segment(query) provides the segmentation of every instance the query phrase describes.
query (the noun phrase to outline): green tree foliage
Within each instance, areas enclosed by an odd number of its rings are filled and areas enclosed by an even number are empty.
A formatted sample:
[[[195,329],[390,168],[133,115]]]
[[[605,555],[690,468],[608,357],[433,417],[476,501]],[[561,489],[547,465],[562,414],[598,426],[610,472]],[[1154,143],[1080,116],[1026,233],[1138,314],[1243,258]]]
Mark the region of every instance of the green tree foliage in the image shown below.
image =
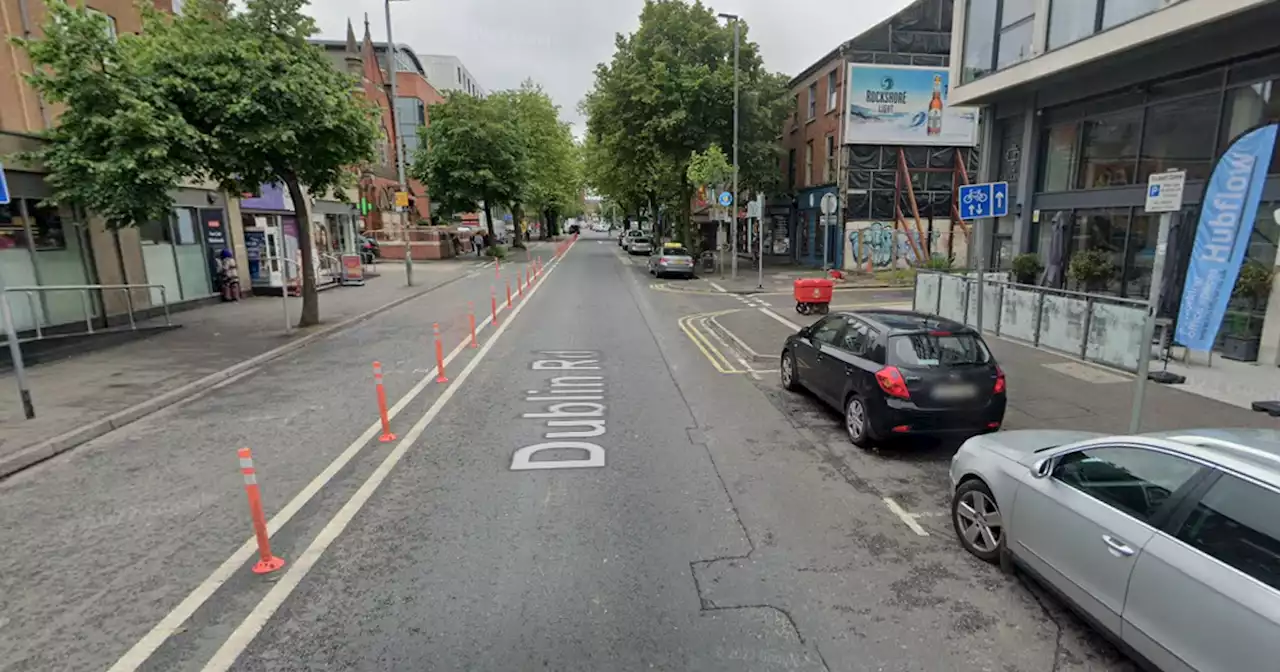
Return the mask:
[[[732,148],[734,71],[733,62],[734,27],[720,24],[711,9],[696,1],[691,4],[682,0],[646,0],[636,33],[616,36],[615,51],[610,63],[597,66],[595,86],[581,106],[588,119],[587,180],[598,192],[627,205],[641,199],[650,210],[674,210],[687,223],[694,185],[687,176],[690,157],[715,145]],[[740,186],[747,190],[772,189],[779,181],[776,137],[790,108],[785,76],[766,72],[756,44],[749,39],[747,25],[742,23],[739,60],[740,100],[739,148]]]
[[[688,180],[695,188],[700,187],[720,188],[730,183],[733,173],[731,164],[718,144],[713,144],[704,151],[692,153],[686,173]]]
[[[411,165],[411,175],[426,184],[433,199],[447,212],[473,211],[482,204],[491,236],[496,236],[491,207],[498,203],[508,204],[517,202],[525,191],[529,164],[526,157],[526,146],[505,103],[507,97],[498,95],[482,98],[459,92],[450,93],[445,102],[431,107],[431,123],[420,131],[422,141]]]
[[[492,98],[512,120],[523,144],[525,167],[521,174],[524,178],[517,200],[511,205],[514,218],[518,221],[522,219],[526,208],[538,213],[546,223],[544,230],[550,233],[558,213],[563,213],[571,201],[581,196],[581,175],[577,163],[577,153],[569,125],[559,119],[559,109],[542,89],[531,80],[525,80],[519,89],[497,93]],[[514,245],[521,246],[518,226]]]
[[[147,8],[142,35],[121,37],[118,45],[105,38],[106,24],[61,0],[48,0],[51,16],[41,41],[23,43],[42,70],[32,77],[38,89],[67,106],[59,125],[50,135],[51,145],[40,152],[59,198],[103,214],[117,226],[168,218],[172,204],[169,194],[182,177],[210,178],[233,192],[252,190],[264,183],[283,183],[291,195],[300,223],[311,220],[304,189],[315,195],[325,194],[353,176],[351,168],[371,161],[378,132],[370,104],[353,97],[353,81],[335,69],[321,50],[306,40],[316,32],[314,22],[302,12],[307,0],[248,0],[242,12],[216,0],[188,0],[181,16],[172,17]],[[298,226],[304,303],[299,327],[319,323],[310,226]]]
[[[80,6],[71,7],[63,0],[47,1],[48,18],[40,40],[13,39],[14,43],[26,50],[35,68],[27,79],[45,100],[63,107],[57,126],[45,134],[46,144],[21,159],[44,164],[55,203],[82,207],[103,217],[112,229],[168,218],[172,205],[171,190],[182,179],[198,172],[200,138],[166,97],[164,88],[137,66],[145,45],[138,35],[122,35],[115,41],[108,32],[107,17]]]

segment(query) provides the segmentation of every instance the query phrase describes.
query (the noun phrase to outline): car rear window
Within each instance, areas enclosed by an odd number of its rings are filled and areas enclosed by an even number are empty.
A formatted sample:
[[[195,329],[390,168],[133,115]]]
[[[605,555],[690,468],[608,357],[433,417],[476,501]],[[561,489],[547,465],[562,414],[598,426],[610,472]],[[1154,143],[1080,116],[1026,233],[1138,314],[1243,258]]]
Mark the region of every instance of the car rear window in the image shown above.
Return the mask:
[[[663,250],[664,255],[671,256],[689,256],[689,253],[685,249],[677,247],[668,247]]]
[[[946,334],[918,333],[891,336],[888,341],[889,365],[919,368],[979,365],[990,363],[991,357],[985,345],[974,333]]]
[[[636,243],[640,243],[647,244],[650,242],[648,238],[640,237],[636,237],[633,242]]]

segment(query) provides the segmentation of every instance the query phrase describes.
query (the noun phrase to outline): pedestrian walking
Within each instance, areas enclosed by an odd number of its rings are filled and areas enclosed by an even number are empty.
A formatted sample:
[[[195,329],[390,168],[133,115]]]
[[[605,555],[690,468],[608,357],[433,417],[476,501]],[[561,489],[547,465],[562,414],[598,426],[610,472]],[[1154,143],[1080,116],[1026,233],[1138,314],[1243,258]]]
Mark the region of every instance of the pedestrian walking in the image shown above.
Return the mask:
[[[224,302],[240,300],[240,288],[237,265],[234,255],[230,249],[224,248],[220,253],[218,263],[218,278],[221,297]]]
[[[482,233],[477,231],[472,238],[472,242],[476,252],[476,257],[482,256],[484,245],[484,237]]]

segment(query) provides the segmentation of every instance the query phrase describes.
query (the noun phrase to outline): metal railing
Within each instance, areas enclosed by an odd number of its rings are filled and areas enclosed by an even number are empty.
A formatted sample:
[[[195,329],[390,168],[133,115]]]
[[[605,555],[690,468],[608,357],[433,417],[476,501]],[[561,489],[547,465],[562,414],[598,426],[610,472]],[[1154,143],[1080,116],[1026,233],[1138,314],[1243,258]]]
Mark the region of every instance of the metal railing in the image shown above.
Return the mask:
[[[990,278],[990,273],[983,283],[982,330],[1029,344],[1070,354],[1081,359],[1132,372],[1137,370],[1147,310],[1146,301],[1069,290],[1019,284]],[[913,297],[913,309],[978,327],[977,295],[978,279],[974,276],[919,270],[916,275]]]
[[[102,294],[109,291],[122,291],[126,299],[126,310],[131,330],[137,329],[133,291],[159,288],[164,318],[166,326],[172,326],[166,286],[152,282],[151,284],[112,284],[17,286],[5,287],[0,294],[0,299],[7,303],[9,294],[21,294],[25,296],[33,324],[37,340],[44,338],[44,324],[45,306],[41,294],[52,292],[80,292],[82,315],[87,334],[95,333],[93,322],[95,312],[91,292]]]

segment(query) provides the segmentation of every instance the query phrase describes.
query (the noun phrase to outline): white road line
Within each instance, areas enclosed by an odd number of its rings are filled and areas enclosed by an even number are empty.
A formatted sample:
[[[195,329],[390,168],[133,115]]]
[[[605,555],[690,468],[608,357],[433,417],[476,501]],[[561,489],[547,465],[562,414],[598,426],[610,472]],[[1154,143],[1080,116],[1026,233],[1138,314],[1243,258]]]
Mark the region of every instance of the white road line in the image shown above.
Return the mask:
[[[791,329],[798,332],[802,327],[785,318],[768,308],[762,308],[757,309],[762,313],[768,316]]]
[[[252,536],[131,648],[110,668],[108,672],[132,672],[142,665],[167,639],[180,630],[185,622],[242,566],[256,553],[256,540]],[[375,421],[319,474],[300,491],[268,523],[268,536],[273,535],[286,524],[368,444],[381,432],[380,421]],[[433,367],[424,377],[388,411],[388,417],[393,419],[409,405],[435,378],[437,368]],[[445,358],[446,367],[469,345],[464,339]],[[559,262],[558,257],[547,266],[534,291]],[[477,324],[477,334],[492,323],[491,314]],[[499,313],[506,309],[499,306]]]
[[[916,522],[916,516],[907,512],[896,501],[889,497],[884,497],[883,500],[890,511],[900,519],[916,534],[923,537],[930,536],[926,530]]]
[[[540,282],[499,326],[453,382],[442,393],[352,497],[324,527],[309,546],[222,645],[203,669],[207,672],[221,672],[229,669],[316,563],[331,544],[341,534],[399,462],[488,353],[493,346],[540,287]]]
[[[725,294],[727,290],[718,284],[714,282],[708,282],[710,286],[717,291]]]

